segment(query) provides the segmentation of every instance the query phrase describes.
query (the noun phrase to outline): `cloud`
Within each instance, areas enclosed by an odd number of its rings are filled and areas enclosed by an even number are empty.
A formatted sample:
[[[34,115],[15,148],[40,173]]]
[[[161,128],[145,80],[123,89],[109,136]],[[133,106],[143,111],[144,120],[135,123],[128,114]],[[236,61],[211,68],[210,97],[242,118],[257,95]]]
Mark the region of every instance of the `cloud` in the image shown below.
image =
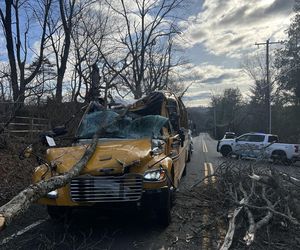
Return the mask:
[[[185,20],[179,22],[177,26],[181,27],[182,33],[176,43],[181,49],[190,48],[195,54],[201,58],[201,52],[205,51],[205,59],[195,59],[198,61],[175,69],[180,81],[186,86],[192,84],[185,95],[184,100],[187,106],[209,105],[211,94],[219,94],[223,92],[225,88],[239,88],[245,97],[248,95],[250,86],[253,82],[242,70],[236,67],[244,56],[251,53],[256,50],[255,42],[263,42],[270,38],[275,41],[285,39],[285,31],[289,24],[293,13],[292,9],[295,0],[204,0],[200,13],[197,13],[202,0],[190,0],[185,2],[194,2],[199,6],[190,11],[190,16]],[[107,7],[105,1],[98,1],[96,6],[93,5],[95,11],[99,11],[105,14],[109,13],[112,21],[108,23],[112,27],[105,44],[107,50],[121,51],[122,47],[114,40],[119,37],[119,31],[126,33],[124,18],[120,15],[113,13],[112,9]],[[133,25],[138,29],[140,28],[140,20],[137,16],[138,7],[134,1],[130,0],[126,0],[125,4],[129,12],[129,17],[133,32],[134,30]],[[0,31],[0,61],[1,59],[1,51],[5,54],[5,44]],[[149,24],[154,19],[154,12],[149,12],[146,17],[146,24]],[[112,0],[112,4],[116,9],[121,10],[120,0]],[[150,4],[155,3],[157,7],[162,1],[149,0],[145,2]],[[34,44],[34,48],[38,45],[39,44]]]
[[[221,76],[208,78],[202,81],[205,83],[212,84],[218,84],[222,83],[225,79],[229,79],[233,76],[231,74],[227,73],[223,73],[220,75]]]
[[[227,88],[239,88],[245,98],[249,95],[249,87],[253,84],[253,80],[239,68],[227,68],[222,66],[218,66],[211,64],[206,64],[204,63],[199,65],[195,64],[189,64],[182,68],[177,70],[181,75],[180,82],[187,86],[191,84],[183,99],[187,107],[188,106],[208,106],[212,95],[220,94]]]
[[[198,92],[194,92],[194,93],[187,96],[184,96],[184,101],[188,101],[192,102],[190,101],[197,102],[203,100],[210,99],[212,95],[213,94],[209,91],[196,91]]]
[[[183,98],[184,103],[188,106],[190,107],[193,106],[207,106],[209,99],[210,101],[211,96],[211,92],[207,91],[197,91],[199,92],[194,92],[194,93],[189,95],[185,95]]]
[[[294,7],[295,1],[293,0],[284,0],[286,1],[280,0],[275,0],[266,10],[266,14],[277,14],[279,13],[283,15],[287,15],[290,14],[290,10]]]
[[[206,0],[203,4],[201,12],[189,18],[187,23],[183,22],[179,23],[183,30],[184,41],[177,41],[182,48],[192,47],[198,44],[202,44],[206,51],[214,55],[221,55],[233,58],[240,58],[245,54],[254,49],[254,43],[267,40],[270,37],[275,40],[285,38],[284,32],[288,26],[293,13],[294,0],[255,0],[251,1],[229,0]]]
[[[256,42],[263,42],[270,38],[272,41],[285,40],[287,35],[286,31],[294,14],[293,10],[294,4],[294,0],[254,0],[250,1],[244,0],[205,0],[203,4],[200,12],[190,16],[187,21],[180,21],[179,25],[183,31],[181,35],[181,40],[176,40],[176,44],[184,50],[193,51],[197,52],[200,58],[196,58],[197,63],[188,65],[188,67],[181,69],[183,81],[186,85],[192,83],[184,99],[187,106],[209,105],[211,94],[221,94],[227,88],[234,88],[238,87],[245,98],[249,96],[249,89],[253,82],[242,70],[239,65],[248,57],[259,52],[265,55],[265,47],[258,49],[255,45]]]

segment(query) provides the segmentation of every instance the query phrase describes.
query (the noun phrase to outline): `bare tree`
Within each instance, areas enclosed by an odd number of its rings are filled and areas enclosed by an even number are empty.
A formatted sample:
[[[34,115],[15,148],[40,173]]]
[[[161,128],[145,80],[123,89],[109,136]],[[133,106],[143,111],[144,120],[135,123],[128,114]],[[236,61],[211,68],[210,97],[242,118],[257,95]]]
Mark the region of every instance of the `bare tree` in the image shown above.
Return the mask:
[[[147,93],[148,91],[159,88],[158,83],[162,83],[157,76],[157,74],[162,75],[164,66],[168,61],[165,53],[162,57],[167,61],[162,60],[158,65],[153,60],[159,50],[159,49],[154,53],[154,49],[159,47],[164,42],[168,43],[168,38],[178,33],[178,28],[176,27],[174,18],[172,14],[180,5],[183,0],[164,0],[159,2],[142,0],[134,0],[133,6],[137,9],[135,10],[130,9],[124,0],[120,0],[121,8],[118,8],[112,4],[108,3],[111,7],[125,23],[125,32],[123,27],[119,26],[119,41],[125,50],[129,52],[131,62],[129,67],[120,75],[124,83],[131,91],[136,99],[140,98],[145,91],[145,81],[148,81]],[[153,81],[152,77],[157,79]],[[146,69],[150,66],[150,70]]]
[[[77,88],[74,92],[75,101],[79,97],[87,102],[91,96],[91,92],[97,92],[97,96],[101,97],[104,101],[103,105],[107,106],[111,90],[115,89],[118,93],[122,88],[122,79],[120,75],[130,64],[128,62],[129,52],[125,55],[120,55],[118,50],[114,47],[108,46],[109,44],[114,43],[113,39],[110,35],[113,31],[114,18],[112,18],[112,11],[110,7],[106,8],[103,3],[98,2],[97,11],[91,8],[87,9],[81,13],[80,18],[73,30],[72,36],[74,46],[72,47],[74,51],[74,61],[76,80],[74,80],[73,88]],[[96,81],[92,81],[92,73],[96,66],[99,70],[99,79]]]
[[[38,72],[42,64],[45,45],[47,40],[46,29],[52,0],[39,0],[35,2],[24,0],[5,0],[5,7],[0,6],[0,15],[6,43],[7,54],[10,67],[10,78],[13,94],[13,100],[23,103],[25,99],[26,86],[32,81]],[[40,25],[41,35],[38,39],[39,48],[37,52],[31,48],[33,41],[30,41],[30,23],[34,21]],[[31,53],[36,53],[38,58],[37,63],[33,71],[27,74],[26,68],[26,64]],[[25,21],[23,21],[24,17]],[[22,15],[22,22],[21,20]]]
[[[92,70],[95,64],[99,64],[102,58],[100,50],[103,46],[103,42],[106,36],[107,32],[106,28],[108,21],[108,16],[103,14],[103,12],[98,9],[96,12],[93,8],[88,8],[80,13],[77,18],[79,18],[75,25],[72,33],[72,37],[73,43],[72,50],[74,58],[70,63],[74,65],[75,69],[74,75],[76,75],[74,80],[73,93],[73,98],[76,102],[79,96],[82,99],[86,99],[89,93],[92,86],[91,76]],[[100,79],[98,85],[93,87],[96,87],[98,92],[100,91]],[[85,91],[83,94],[83,88]]]
[[[56,92],[55,97],[58,102],[61,102],[63,97],[63,84],[65,75],[67,68],[71,46],[72,40],[72,35],[73,29],[77,21],[80,20],[78,17],[85,9],[92,5],[94,1],[83,0],[85,1],[73,0],[68,1],[66,0],[59,0],[57,4],[52,8],[50,21],[47,24],[49,30],[52,49],[55,57],[55,62],[57,70],[57,77]],[[57,8],[60,11],[57,14]]]
[[[77,15],[78,21],[75,22],[71,35],[73,42],[71,48],[74,53],[74,57],[71,62],[75,68],[72,79],[72,99],[77,100],[78,98],[85,99],[91,90],[91,74],[93,65],[96,63],[100,71],[100,79],[97,88],[106,105],[111,91],[116,91],[119,95],[123,96],[130,92],[137,98],[158,89],[162,89],[168,85],[171,69],[179,63],[172,62],[172,54],[174,49],[173,42],[173,36],[178,33],[174,20],[171,16],[171,12],[177,8],[181,1],[177,0],[169,1],[163,1],[162,5],[139,0],[134,2],[134,4],[138,10],[134,15],[139,19],[132,21],[133,17],[130,8],[127,8],[125,1],[119,1],[119,7],[107,2],[106,9],[103,3],[99,2],[97,12],[90,8],[86,9]],[[119,23],[123,22],[123,26]]]

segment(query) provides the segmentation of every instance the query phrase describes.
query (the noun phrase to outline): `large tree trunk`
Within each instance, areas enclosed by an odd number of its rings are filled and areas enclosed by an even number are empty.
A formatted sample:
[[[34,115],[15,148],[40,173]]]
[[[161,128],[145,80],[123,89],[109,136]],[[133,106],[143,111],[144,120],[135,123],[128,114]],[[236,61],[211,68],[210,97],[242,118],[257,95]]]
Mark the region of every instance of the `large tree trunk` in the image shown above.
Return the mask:
[[[30,204],[45,196],[49,192],[56,189],[64,186],[69,183],[71,179],[79,175],[82,170],[86,165],[92,156],[97,146],[98,137],[95,135],[91,144],[87,149],[80,160],[74,165],[72,169],[68,172],[58,176],[54,176],[50,178],[31,185],[29,187],[22,191],[10,201],[1,207],[0,208],[0,230],[2,230],[5,226],[9,225],[14,218],[18,215],[23,213],[29,208]]]
[[[81,159],[74,165],[70,171],[61,175],[55,176],[50,178],[31,185],[17,195],[10,201],[1,207],[0,208],[0,231],[6,226],[10,224],[13,219],[18,215],[23,213],[29,208],[30,204],[45,196],[48,192],[62,187],[69,183],[74,177],[78,176],[93,155],[96,149],[99,135],[101,135],[107,128],[111,126],[120,119],[126,115],[128,109],[125,109],[119,116],[114,119],[111,123],[102,125],[94,136],[92,142],[84,153]]]
[[[68,2],[70,10],[69,9],[70,12],[68,16],[65,12],[65,5],[64,0],[59,0],[60,13],[65,37],[64,42],[64,48],[63,52],[61,56],[61,64],[58,70],[58,74],[56,92],[56,98],[57,102],[62,102],[63,81],[66,69],[69,56],[71,41],[71,34],[73,26],[72,21],[72,20],[74,13],[75,4],[76,0],[73,0]]]
[[[0,11],[1,17],[4,28],[6,41],[6,45],[7,51],[10,67],[10,76],[13,93],[13,99],[14,101],[18,101],[19,94],[18,79],[18,75],[16,61],[14,51],[14,46],[13,35],[11,25],[12,27],[12,19],[11,15],[12,13],[11,6],[11,2],[10,0],[6,0],[5,7],[6,5],[5,18],[0,8]]]
[[[55,97],[57,102],[60,103],[62,102],[62,87],[64,75],[64,71],[62,74],[61,70],[58,70],[57,82],[56,87],[56,95]]]
[[[10,73],[11,85],[13,93],[13,100],[16,102],[24,103],[25,97],[26,87],[35,77],[38,73],[42,64],[43,54],[45,44],[46,36],[46,27],[51,4],[53,0],[48,0],[43,3],[44,10],[42,26],[42,33],[40,37],[40,44],[37,64],[33,70],[28,76],[26,73],[26,67],[25,67],[28,62],[26,62],[27,57],[29,48],[27,43],[29,27],[24,31],[21,30],[22,27],[21,22],[30,22],[30,14],[23,20],[20,13],[23,9],[22,8],[26,9],[30,5],[23,7],[26,5],[26,1],[17,1],[5,0],[5,16],[0,7],[0,15],[4,30],[7,52],[10,68]]]

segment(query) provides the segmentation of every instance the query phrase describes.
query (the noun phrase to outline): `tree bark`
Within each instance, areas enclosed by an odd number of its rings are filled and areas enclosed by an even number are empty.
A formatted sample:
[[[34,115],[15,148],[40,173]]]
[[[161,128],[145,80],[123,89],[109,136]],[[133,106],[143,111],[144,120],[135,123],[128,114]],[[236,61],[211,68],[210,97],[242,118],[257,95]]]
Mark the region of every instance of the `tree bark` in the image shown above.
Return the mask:
[[[229,216],[230,218],[228,230],[223,244],[220,249],[221,250],[226,250],[230,249],[231,245],[232,244],[235,231],[235,223],[236,219],[243,207],[243,206],[240,206],[236,208],[235,209],[231,215]],[[241,205],[244,203],[244,199],[243,198],[240,202]]]
[[[14,54],[14,46],[12,28],[11,29],[12,23],[12,19],[11,15],[12,15],[11,1],[10,0],[6,0],[5,7],[6,5],[5,17],[1,10],[0,9],[1,15],[1,17],[5,32],[6,44],[7,51],[10,67],[10,74],[11,82],[13,93],[13,100],[17,102],[19,95],[17,66]]]
[[[57,85],[56,90],[56,101],[58,102],[62,102],[63,82],[64,77],[67,66],[69,55],[71,43],[71,35],[73,26],[72,21],[74,13],[75,4],[76,0],[69,1],[69,4],[70,12],[68,16],[65,12],[64,0],[59,0],[59,4],[61,19],[65,37],[64,40],[64,47],[63,51],[61,55],[61,63],[59,68],[58,69]]]
[[[17,195],[10,201],[1,207],[0,208],[0,231],[6,226],[8,226],[15,217],[25,212],[29,208],[30,204],[45,196],[49,192],[56,189],[64,186],[69,183],[71,179],[79,175],[82,170],[86,165],[90,159],[93,155],[97,146],[98,136],[95,135],[91,144],[84,153],[82,157],[72,168],[69,172],[62,174],[64,175],[54,176],[50,178],[31,185]]]

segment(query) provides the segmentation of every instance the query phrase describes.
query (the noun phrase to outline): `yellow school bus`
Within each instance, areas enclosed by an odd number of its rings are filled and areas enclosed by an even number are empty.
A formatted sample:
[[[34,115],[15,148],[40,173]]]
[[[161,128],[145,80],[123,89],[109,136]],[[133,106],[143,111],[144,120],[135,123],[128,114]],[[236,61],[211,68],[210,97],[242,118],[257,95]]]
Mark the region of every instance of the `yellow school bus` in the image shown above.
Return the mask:
[[[116,206],[120,208],[129,204],[138,208],[156,211],[158,222],[165,226],[169,225],[171,218],[170,210],[175,191],[181,178],[186,173],[186,163],[190,157],[187,113],[182,101],[170,92],[154,92],[148,96],[127,107],[125,114],[120,119],[120,114],[124,112],[124,108],[105,109],[95,101],[90,103],[79,125],[75,138],[75,142],[69,147],[53,147],[46,150],[46,159],[51,167],[51,172],[45,164],[36,168],[33,178],[34,182],[67,172],[81,157],[93,136],[103,124],[112,124],[100,133],[97,148],[94,154],[79,176],[75,178],[66,186],[48,193],[46,197],[42,198],[38,202],[47,206],[50,217],[58,220],[69,214],[72,209],[92,206],[103,207]]]

